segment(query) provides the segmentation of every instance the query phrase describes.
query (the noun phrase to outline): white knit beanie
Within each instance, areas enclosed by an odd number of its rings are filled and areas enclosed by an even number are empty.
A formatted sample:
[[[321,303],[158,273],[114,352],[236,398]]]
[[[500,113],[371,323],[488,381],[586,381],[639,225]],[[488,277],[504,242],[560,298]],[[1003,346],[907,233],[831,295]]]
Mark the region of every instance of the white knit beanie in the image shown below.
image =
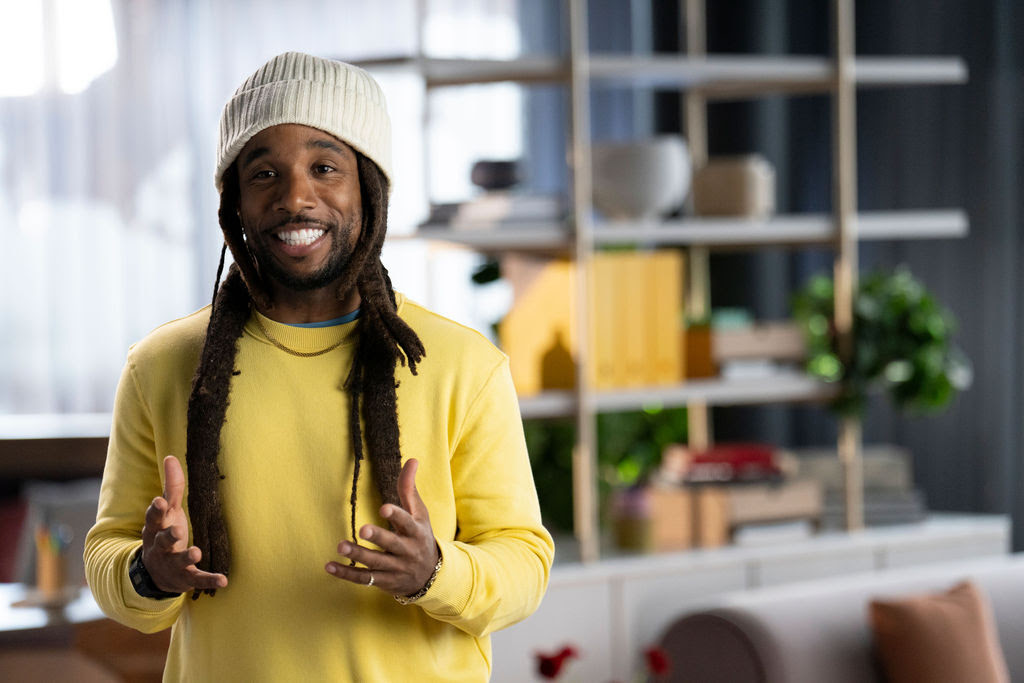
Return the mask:
[[[215,182],[218,191],[222,190],[222,176],[249,140],[261,131],[275,125],[290,123],[314,127],[335,136],[374,161],[391,182],[391,128],[384,95],[378,83],[364,70],[345,63],[296,52],[288,52],[275,57],[261,67],[240,86],[224,108],[220,123]]]

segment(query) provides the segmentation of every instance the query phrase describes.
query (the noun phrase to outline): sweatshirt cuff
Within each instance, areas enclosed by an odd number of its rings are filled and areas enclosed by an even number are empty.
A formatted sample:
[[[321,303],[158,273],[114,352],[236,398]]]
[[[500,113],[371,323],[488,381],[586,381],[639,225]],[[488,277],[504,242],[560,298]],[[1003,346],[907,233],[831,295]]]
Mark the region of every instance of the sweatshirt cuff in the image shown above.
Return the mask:
[[[473,567],[469,556],[457,542],[437,540],[443,559],[442,566],[433,584],[424,596],[414,603],[425,610],[438,616],[456,616],[462,613],[468,604],[473,583]]]

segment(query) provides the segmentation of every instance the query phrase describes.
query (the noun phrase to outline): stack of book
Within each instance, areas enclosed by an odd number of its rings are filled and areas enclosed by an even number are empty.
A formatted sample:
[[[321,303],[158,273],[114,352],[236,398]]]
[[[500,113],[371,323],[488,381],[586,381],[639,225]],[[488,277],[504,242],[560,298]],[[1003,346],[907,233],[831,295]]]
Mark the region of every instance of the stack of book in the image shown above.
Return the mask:
[[[486,230],[533,224],[550,225],[563,219],[566,213],[566,204],[560,196],[531,194],[507,191],[490,191],[466,202],[433,205],[427,225],[431,227],[445,226],[455,230]]]
[[[911,454],[905,449],[892,445],[864,445],[862,450],[865,524],[870,526],[919,522],[926,517],[926,506],[923,494],[913,483]],[[844,528],[844,496],[842,467],[834,449],[804,449],[794,452],[798,459],[800,474],[818,480],[823,485],[825,494],[821,526],[832,529]]]

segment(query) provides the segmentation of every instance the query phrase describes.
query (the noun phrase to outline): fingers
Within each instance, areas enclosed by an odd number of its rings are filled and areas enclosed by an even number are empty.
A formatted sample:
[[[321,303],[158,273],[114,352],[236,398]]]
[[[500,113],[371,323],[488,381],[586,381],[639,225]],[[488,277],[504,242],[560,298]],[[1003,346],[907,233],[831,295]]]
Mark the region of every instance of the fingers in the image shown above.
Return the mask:
[[[403,508],[416,518],[421,518],[426,512],[426,508],[419,494],[415,484],[415,479],[418,468],[418,461],[414,458],[410,458],[403,466],[400,472],[397,485],[399,499]]]
[[[415,481],[419,462],[411,457],[402,467],[397,484],[400,505],[384,504],[379,513],[391,524],[391,531],[369,523],[360,529],[359,536],[363,539],[375,543],[381,550],[367,548],[350,541],[344,541],[338,545],[338,552],[364,567],[347,566],[337,562],[329,562],[325,568],[328,573],[356,584],[367,585],[372,574],[374,580],[372,586],[395,595],[408,595],[420,590],[430,576],[437,561],[437,546],[431,527],[427,508],[418,492]]]
[[[186,569],[187,579],[187,587],[177,592],[183,592],[194,589],[201,590],[224,588],[229,584],[227,578],[224,574],[206,572],[191,566]]]
[[[153,545],[160,550],[167,553],[181,551],[177,546],[186,539],[178,537],[174,527],[167,527],[156,532],[153,537]]]
[[[165,477],[163,497],[172,509],[181,508],[185,485],[185,477],[180,463],[176,457],[170,455],[164,458],[163,462]]]
[[[222,588],[227,585],[227,577],[223,574],[206,572],[198,569],[196,565],[203,555],[198,547],[192,546],[182,551],[176,552],[168,552],[161,549],[154,549],[143,555],[143,563],[156,584],[162,590],[173,592],[184,592],[196,589],[200,590]]]
[[[380,570],[374,570],[352,567],[334,562],[328,562],[325,568],[327,572],[339,578],[359,585],[366,586],[370,586],[370,576],[373,575],[374,580],[372,586],[383,591],[389,592],[393,589],[391,576]]]
[[[338,545],[338,553],[375,571],[392,571],[400,568],[401,563],[397,557],[391,554],[375,550],[346,541],[344,541]]]
[[[411,514],[405,510],[391,505],[384,505],[381,510],[381,514],[391,525],[395,532],[403,536],[415,536],[421,533],[421,523]],[[362,536],[368,540],[371,540],[368,536]],[[375,540],[380,546],[382,544]]]
[[[154,530],[162,528],[167,509],[167,502],[161,496],[153,499],[145,514],[145,527]]]

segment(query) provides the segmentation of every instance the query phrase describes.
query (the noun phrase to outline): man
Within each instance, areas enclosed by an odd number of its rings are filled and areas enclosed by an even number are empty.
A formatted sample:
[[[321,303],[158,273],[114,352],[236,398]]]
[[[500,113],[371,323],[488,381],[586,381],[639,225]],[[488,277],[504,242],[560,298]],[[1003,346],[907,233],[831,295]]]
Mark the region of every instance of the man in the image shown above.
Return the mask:
[[[132,348],[119,386],[97,521],[87,538],[85,556],[90,587],[107,615],[147,633],[173,626],[165,680],[480,681],[491,673],[489,633],[524,618],[536,608],[546,587],[553,554],[552,539],[542,527],[507,358],[479,335],[428,311],[395,292],[380,260],[391,174],[389,121],[380,87],[363,70],[341,63],[290,52],[273,59],[244,82],[224,109],[215,180],[221,194],[220,225],[235,261],[207,308],[160,327]]]

